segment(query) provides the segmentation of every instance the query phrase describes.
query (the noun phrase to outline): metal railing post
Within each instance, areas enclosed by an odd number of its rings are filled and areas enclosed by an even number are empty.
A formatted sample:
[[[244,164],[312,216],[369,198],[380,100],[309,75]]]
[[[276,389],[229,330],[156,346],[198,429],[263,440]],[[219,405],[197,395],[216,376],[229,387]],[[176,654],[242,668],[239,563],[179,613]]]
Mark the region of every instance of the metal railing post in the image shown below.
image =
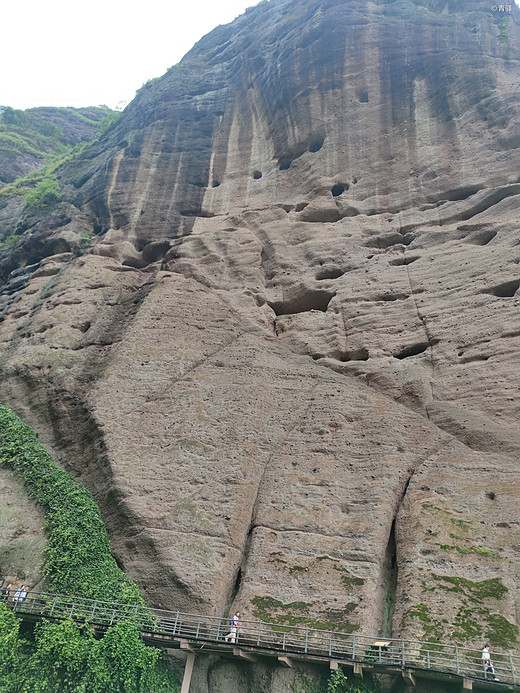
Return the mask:
[[[455,645],[455,650],[456,668],[456,673],[458,674],[460,673],[459,658],[459,652],[458,647],[459,646]]]
[[[283,636],[282,645],[282,649],[285,650],[286,634],[286,632],[284,632]]]
[[[305,639],[304,652],[307,653],[308,651],[308,628],[306,628],[305,635]]]
[[[332,635],[329,635],[329,648],[328,653],[330,658],[332,655]]]
[[[53,615],[54,609],[56,605],[56,603],[57,597],[55,597],[52,604],[49,616],[52,617]]]
[[[513,660],[511,651],[510,653],[509,651],[509,659],[511,671],[512,681],[513,685],[517,684],[516,683],[516,678]]]
[[[429,669],[431,668],[430,661],[430,651],[428,648],[427,653],[427,668]]]
[[[352,659],[355,659],[356,641],[356,638],[355,633],[352,638]]]
[[[401,661],[403,668],[405,665],[406,659],[405,652],[405,648],[404,639],[401,639]]]
[[[257,642],[257,646],[260,646],[261,638],[261,623],[259,623],[258,631]]]

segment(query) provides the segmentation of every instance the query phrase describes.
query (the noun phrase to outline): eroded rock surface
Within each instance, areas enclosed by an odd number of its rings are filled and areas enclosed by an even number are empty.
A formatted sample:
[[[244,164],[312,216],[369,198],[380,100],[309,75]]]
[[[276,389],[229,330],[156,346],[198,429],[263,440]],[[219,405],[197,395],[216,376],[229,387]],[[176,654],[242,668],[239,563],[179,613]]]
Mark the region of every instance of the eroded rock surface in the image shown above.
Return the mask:
[[[217,614],[238,606],[245,617],[399,637],[441,637],[479,646],[484,637],[503,647],[518,647],[520,525],[518,514],[520,287],[518,231],[520,118],[518,9],[500,16],[482,1],[459,3],[402,0],[386,3],[271,0],[211,33],[157,83],[145,87],[102,141],[59,173],[68,195],[59,225],[40,220],[3,262],[5,278],[0,343],[4,401],[33,426],[65,466],[90,488],[103,509],[117,558],[155,606]]]
[[[26,495],[22,482],[10,469],[0,468],[0,577],[5,581],[5,585],[11,583],[15,589],[22,583],[27,584],[32,588],[42,580],[43,555],[46,539],[44,528],[45,521],[44,512],[36,508]]]

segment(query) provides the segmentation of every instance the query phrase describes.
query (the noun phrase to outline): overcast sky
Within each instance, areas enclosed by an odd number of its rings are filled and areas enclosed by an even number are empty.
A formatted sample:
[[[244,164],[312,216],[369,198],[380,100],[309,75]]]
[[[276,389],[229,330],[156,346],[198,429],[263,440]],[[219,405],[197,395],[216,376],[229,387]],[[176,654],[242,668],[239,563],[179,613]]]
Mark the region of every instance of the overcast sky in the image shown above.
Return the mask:
[[[113,108],[124,105],[132,100],[137,89],[150,78],[161,76],[171,66],[177,63],[196,41],[220,24],[228,23],[260,0],[139,0],[89,0],[83,3],[76,0],[17,0],[1,4],[1,34],[0,105],[23,109],[38,106],[84,106],[105,104]]]
[[[0,105],[23,109],[38,106],[84,106],[105,104],[113,108],[122,107],[132,100],[137,89],[150,78],[161,76],[171,66],[179,61],[195,42],[218,25],[228,23],[250,6],[258,4],[258,0],[139,0],[89,0],[83,3],[76,0],[12,0],[2,3],[1,29]]]

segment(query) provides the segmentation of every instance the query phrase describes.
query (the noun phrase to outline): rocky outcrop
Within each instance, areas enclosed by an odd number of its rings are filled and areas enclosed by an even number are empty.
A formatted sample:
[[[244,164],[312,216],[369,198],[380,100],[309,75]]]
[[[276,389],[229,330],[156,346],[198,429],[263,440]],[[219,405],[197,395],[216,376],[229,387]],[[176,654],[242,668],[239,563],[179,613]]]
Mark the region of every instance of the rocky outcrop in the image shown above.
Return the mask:
[[[120,565],[138,582],[151,605],[222,614],[236,604],[245,617],[399,637],[442,637],[477,646],[484,636],[497,646],[518,647],[519,562],[518,389],[520,253],[518,249],[519,10],[500,14],[479,0],[466,4],[404,0],[383,3],[274,0],[251,9],[233,23],[213,31],[159,81],[144,88],[102,140],[58,173],[66,195],[67,223],[37,222],[2,261],[6,281],[0,337],[3,400],[37,429],[64,465],[91,489],[102,508]]]

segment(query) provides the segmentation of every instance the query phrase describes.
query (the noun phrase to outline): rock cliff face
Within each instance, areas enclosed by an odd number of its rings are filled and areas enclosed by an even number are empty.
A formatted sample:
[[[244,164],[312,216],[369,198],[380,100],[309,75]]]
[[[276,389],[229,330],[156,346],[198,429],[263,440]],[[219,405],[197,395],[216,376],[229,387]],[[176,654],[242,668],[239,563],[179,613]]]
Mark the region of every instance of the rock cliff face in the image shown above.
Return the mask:
[[[66,197],[50,216],[33,224],[0,264],[5,282],[0,340],[3,401],[34,426],[64,465],[92,490],[104,513],[118,560],[143,590],[151,605],[218,614],[239,606],[244,617],[411,638],[447,638],[480,646],[483,636],[497,646],[518,647],[520,556],[518,395],[520,248],[518,241],[520,114],[519,11],[493,12],[487,2],[439,0],[271,0],[212,32],[158,82],[145,86],[104,138],[58,174]]]

